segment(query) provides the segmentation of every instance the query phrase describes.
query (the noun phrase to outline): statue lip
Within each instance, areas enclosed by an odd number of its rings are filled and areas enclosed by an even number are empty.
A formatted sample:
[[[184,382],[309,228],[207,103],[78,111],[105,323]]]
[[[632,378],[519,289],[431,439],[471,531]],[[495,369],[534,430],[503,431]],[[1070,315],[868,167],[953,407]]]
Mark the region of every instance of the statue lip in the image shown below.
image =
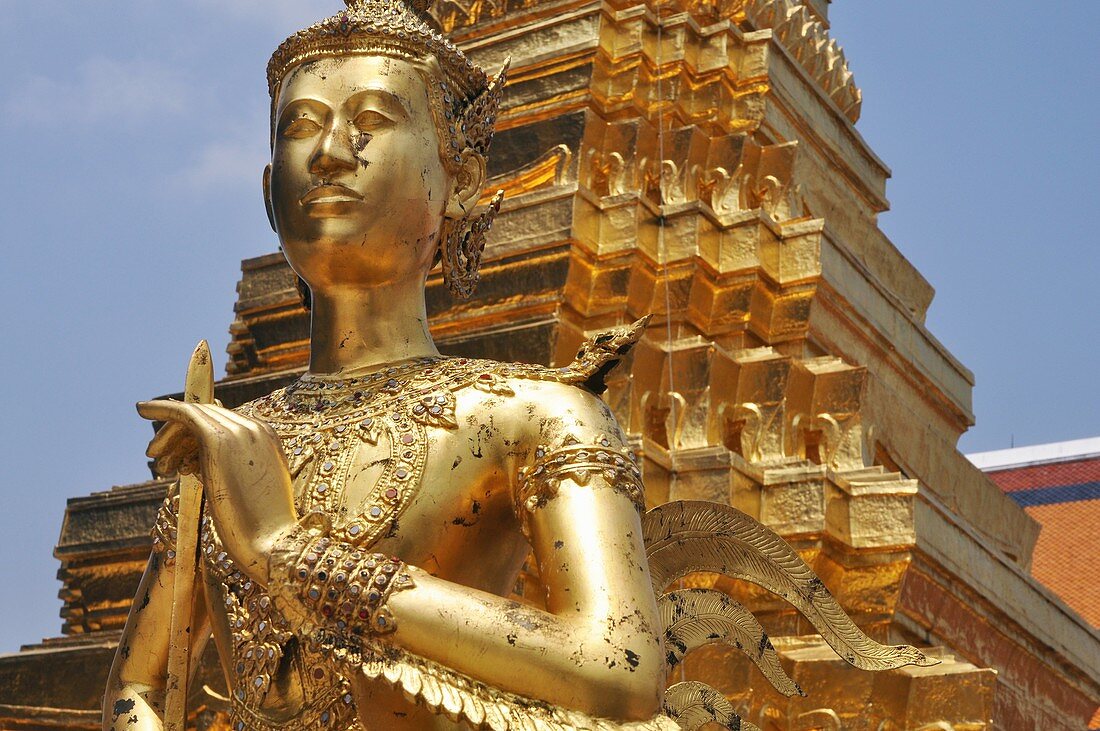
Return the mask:
[[[327,183],[314,188],[301,198],[300,202],[304,205],[323,203],[354,202],[363,200],[362,196],[355,191],[343,185]]]

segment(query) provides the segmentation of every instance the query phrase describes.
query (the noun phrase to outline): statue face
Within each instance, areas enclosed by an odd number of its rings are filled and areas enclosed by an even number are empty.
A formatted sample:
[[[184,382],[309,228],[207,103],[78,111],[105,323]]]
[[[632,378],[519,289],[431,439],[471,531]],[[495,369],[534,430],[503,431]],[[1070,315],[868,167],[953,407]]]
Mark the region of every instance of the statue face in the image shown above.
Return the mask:
[[[272,219],[290,265],[315,292],[382,285],[418,277],[422,282],[432,262],[453,181],[440,159],[439,140],[421,68],[408,61],[378,56],[353,55],[319,60],[298,67],[284,79],[275,118],[275,137],[267,196]]]

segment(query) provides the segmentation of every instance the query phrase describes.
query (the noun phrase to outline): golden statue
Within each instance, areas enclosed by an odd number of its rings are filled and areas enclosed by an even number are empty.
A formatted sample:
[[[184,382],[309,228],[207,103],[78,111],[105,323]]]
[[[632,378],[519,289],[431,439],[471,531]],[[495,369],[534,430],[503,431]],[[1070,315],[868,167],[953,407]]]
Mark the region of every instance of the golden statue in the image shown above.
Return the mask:
[[[691,680],[666,688],[669,671],[695,646],[718,640],[742,647],[778,689],[799,694],[753,615],[727,596],[708,589],[665,590],[693,571],[718,572],[757,583],[794,603],[846,660],[871,670],[927,661],[913,647],[881,647],[857,629],[806,564],[775,534],[733,508],[701,502],[665,504],[646,513],[640,471],[611,412],[599,398],[607,374],[645,330],[645,320],[589,339],[572,365],[560,369],[440,356],[427,329],[424,284],[437,260],[452,293],[468,297],[477,283],[481,252],[501,196],[476,212],[505,71],[490,78],[446,39],[419,0],[348,0],[348,10],[289,37],[267,67],[272,103],[272,161],[263,174],[268,213],[287,259],[308,289],[313,314],[309,371],[292,385],[231,411],[209,401],[209,383],[189,383],[187,402],[155,401],[138,405],[143,417],[167,422],[148,447],[160,473],[185,475],[166,500],[154,530],[154,549],[122,636],[104,703],[104,729],[180,727],[181,719],[164,719],[165,694],[179,706],[191,655],[212,635],[228,685],[232,729],[678,729],[716,720],[730,729],[742,726],[723,696]],[[546,591],[544,609],[507,599],[524,560],[532,553]],[[201,569],[191,618],[190,566],[196,541]],[[206,495],[199,518],[197,476]]]

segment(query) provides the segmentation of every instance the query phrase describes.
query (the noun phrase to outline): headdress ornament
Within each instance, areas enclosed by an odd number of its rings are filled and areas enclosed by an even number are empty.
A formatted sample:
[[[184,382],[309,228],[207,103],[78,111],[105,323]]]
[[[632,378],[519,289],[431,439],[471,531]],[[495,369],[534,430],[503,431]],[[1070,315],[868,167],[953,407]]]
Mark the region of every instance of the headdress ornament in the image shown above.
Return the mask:
[[[267,69],[269,92],[274,102],[282,80],[289,71],[301,64],[322,58],[359,53],[385,55],[418,60],[431,54],[438,62],[444,76],[437,89],[430,89],[435,102],[441,102],[443,117],[439,122],[446,125],[449,134],[447,160],[454,159],[465,146],[485,155],[490,145],[504,84],[505,68],[491,78],[440,32],[438,24],[427,12],[428,0],[345,0],[346,10],[316,23],[286,39],[273,54]]]

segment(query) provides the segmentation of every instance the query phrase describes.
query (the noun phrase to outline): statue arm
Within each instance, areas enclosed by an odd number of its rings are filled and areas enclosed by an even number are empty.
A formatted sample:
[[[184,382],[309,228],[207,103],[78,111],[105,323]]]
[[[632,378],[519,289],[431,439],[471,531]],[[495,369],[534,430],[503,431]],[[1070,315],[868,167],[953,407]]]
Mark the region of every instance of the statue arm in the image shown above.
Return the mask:
[[[556,497],[531,515],[529,530],[540,572],[547,589],[547,610],[540,610],[408,569],[417,585],[413,591],[395,593],[388,604],[396,621],[393,644],[491,686],[522,696],[601,717],[628,720],[646,720],[658,713],[664,684],[664,665],[657,633],[656,609],[642,548],[639,518],[631,502],[605,485],[581,485],[569,479],[561,484]]]
[[[108,731],[142,731],[162,728],[163,703],[167,678],[168,651],[173,587],[175,576],[173,494],[169,494],[159,513],[154,532],[154,546],[131,607],[112,665],[103,704],[103,730]],[[198,657],[210,633],[209,624],[202,592],[196,592],[193,614],[193,655]]]
[[[394,594],[391,604],[396,623],[394,643],[489,684],[517,694],[607,718],[643,720],[659,712],[665,669],[658,632],[659,624],[641,533],[639,511],[644,505],[640,476],[617,424],[604,403],[584,390],[557,382],[515,382],[516,399],[530,408],[509,409],[526,420],[517,427],[529,452],[520,462],[512,489],[516,513],[531,544],[546,594],[545,611],[474,591],[412,570],[417,590]],[[440,644],[441,635],[455,638]]]

